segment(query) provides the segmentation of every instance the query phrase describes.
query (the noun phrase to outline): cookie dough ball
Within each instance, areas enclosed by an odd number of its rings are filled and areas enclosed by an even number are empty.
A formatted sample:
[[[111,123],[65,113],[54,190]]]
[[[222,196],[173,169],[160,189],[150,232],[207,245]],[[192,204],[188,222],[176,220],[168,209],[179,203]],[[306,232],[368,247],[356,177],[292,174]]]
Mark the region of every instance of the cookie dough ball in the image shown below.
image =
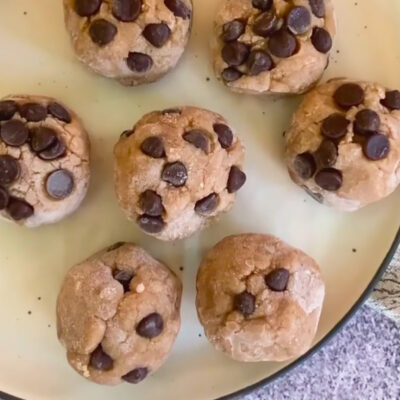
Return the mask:
[[[189,38],[192,20],[192,0],[64,0],[65,19],[67,29],[72,39],[73,47],[80,61],[100,75],[118,80],[122,84],[132,86],[155,81],[159,79],[175,67],[183,53]]]
[[[217,76],[223,83],[236,92],[256,94],[298,94],[306,92],[319,80],[327,66],[333,38],[336,32],[335,16],[331,0],[224,0],[215,21],[215,35],[213,47],[214,57],[214,68]]]
[[[286,157],[290,175],[295,182],[321,203],[347,211],[353,211],[384,198],[393,192],[400,183],[400,91],[388,89],[374,83],[336,79],[318,87],[307,96],[295,114],[291,125],[286,134]]]
[[[140,382],[161,367],[170,352],[180,327],[180,308],[182,288],[180,281],[167,267],[154,259],[142,249],[132,244],[118,243],[73,267],[68,271],[59,294],[57,304],[57,330],[59,339],[66,348],[68,361],[75,370],[84,377],[96,383],[114,385],[124,382],[135,384]]]
[[[77,209],[86,195],[89,182],[89,138],[76,114],[56,100],[47,97],[23,95],[19,96],[10,96],[0,100],[0,217],[28,227],[34,227],[59,221]]]
[[[220,214],[229,210],[233,205],[237,192],[245,182],[246,177],[242,170],[244,149],[233,129],[222,116],[207,110],[191,107],[185,107],[154,112],[144,116],[133,129],[124,133],[115,147],[115,188],[120,205],[130,220],[136,221],[142,230],[162,240],[184,239],[207,225]]]
[[[214,247],[205,257],[200,267],[197,278],[197,308],[199,319],[205,330],[206,336],[214,347],[236,360],[249,362],[268,361],[284,361],[301,355],[309,349],[316,332],[325,292],[324,284],[321,278],[319,268],[315,261],[304,253],[269,235],[253,234],[244,234],[225,238]]]

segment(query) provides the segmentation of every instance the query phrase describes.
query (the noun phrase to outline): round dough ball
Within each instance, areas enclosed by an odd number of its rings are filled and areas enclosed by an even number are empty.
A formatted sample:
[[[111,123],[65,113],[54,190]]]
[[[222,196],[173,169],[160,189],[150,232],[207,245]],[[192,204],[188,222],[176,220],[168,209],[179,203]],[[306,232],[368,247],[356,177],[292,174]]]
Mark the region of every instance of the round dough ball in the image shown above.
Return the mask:
[[[86,195],[90,179],[89,158],[89,138],[77,115],[64,105],[51,98],[40,96],[19,95],[6,97],[0,101],[0,217],[28,227],[34,227],[59,221],[76,210],[80,205]]]
[[[346,211],[353,211],[384,198],[393,192],[400,183],[400,92],[387,89],[375,83],[335,79],[318,87],[306,96],[293,118],[292,123],[286,134],[286,157],[290,175],[295,182],[321,203]]]
[[[235,360],[248,362],[269,361],[284,361],[301,355],[309,349],[317,329],[325,292],[325,287],[321,277],[319,267],[314,260],[302,252],[269,235],[253,234],[243,234],[225,238],[209,251],[203,260],[197,276],[197,298],[196,302],[199,319],[205,330],[206,336],[213,346]]]
[[[180,309],[182,286],[178,278],[164,265],[154,259],[141,248],[133,244],[116,243],[116,244],[73,267],[67,273],[57,300],[57,330],[59,339],[66,348],[68,361],[75,370],[84,377],[96,383],[114,385],[124,382],[135,384],[140,382],[161,367],[170,352],[180,327]]]
[[[254,94],[300,94],[309,90],[321,77],[329,62],[329,53],[332,47],[332,41],[336,31],[335,15],[331,0],[224,0],[216,18],[213,47],[214,67],[217,77],[233,91]]]
[[[237,192],[245,182],[246,177],[242,170],[244,148],[233,130],[222,116],[207,110],[191,107],[183,107],[153,112],[144,116],[133,129],[124,133],[115,147],[115,188],[120,205],[130,220],[136,221],[142,230],[162,240],[182,239],[189,236],[207,225],[220,214],[229,210],[233,205]]]
[[[100,75],[118,80],[121,84],[133,86],[157,81],[175,67],[182,55],[189,39],[192,21],[192,0],[64,0],[65,19],[67,29],[71,37],[74,49],[80,61]]]

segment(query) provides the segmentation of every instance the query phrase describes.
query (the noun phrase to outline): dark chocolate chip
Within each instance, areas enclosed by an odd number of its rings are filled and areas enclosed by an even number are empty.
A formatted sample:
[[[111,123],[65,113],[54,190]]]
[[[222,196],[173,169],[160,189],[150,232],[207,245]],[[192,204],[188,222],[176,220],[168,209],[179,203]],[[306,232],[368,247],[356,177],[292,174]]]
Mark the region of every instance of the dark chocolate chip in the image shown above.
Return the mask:
[[[162,200],[161,196],[156,193],[155,191],[151,190],[147,190],[140,195],[139,206],[142,210],[144,214],[155,217],[161,216],[163,212],[163,207]]]
[[[324,0],[309,0],[309,2],[312,12],[315,16],[319,18],[323,18],[325,15],[325,5]]]
[[[312,36],[311,37],[311,41],[316,50],[320,52],[325,54],[329,52],[331,50],[332,46],[332,40],[331,36],[328,31],[322,28],[316,27],[313,30]]]
[[[123,137],[127,138],[134,134],[135,130],[133,129],[129,129],[131,130],[127,130],[123,131],[121,135],[120,136],[122,139]]]
[[[44,120],[47,116],[47,109],[41,105],[36,103],[26,103],[26,104],[21,105],[19,110],[21,117],[25,118],[27,121],[34,122],[39,122]]]
[[[272,35],[268,43],[269,51],[275,56],[281,58],[287,58],[295,54],[297,50],[297,41],[295,37],[291,33],[284,29],[282,29]]]
[[[4,187],[0,186],[0,210],[2,210],[6,208],[9,202],[9,199],[10,197],[7,191]]]
[[[283,268],[277,268],[265,276],[265,282],[269,289],[273,291],[280,292],[285,291],[287,287],[288,281],[290,276],[289,271]]]
[[[57,136],[56,132],[52,129],[45,127],[40,127],[32,131],[31,138],[31,147],[34,152],[39,152],[43,151],[53,145],[57,141]]]
[[[137,384],[144,380],[147,377],[148,373],[148,369],[144,367],[142,368],[137,368],[131,371],[122,377],[121,379],[131,384]]]
[[[0,184],[6,185],[10,184],[16,180],[19,176],[20,172],[20,167],[17,159],[9,155],[0,155]]]
[[[316,184],[325,190],[330,191],[337,191],[342,185],[343,179],[342,172],[336,169],[332,168],[325,168],[316,173],[315,180]]]
[[[221,75],[225,82],[232,82],[237,80],[241,78],[243,74],[243,73],[233,67],[229,67],[223,70]]]
[[[252,28],[254,33],[260,36],[265,37],[271,36],[274,33],[279,29],[280,20],[272,10],[271,12],[265,12],[256,17],[254,21],[253,28]]]
[[[17,111],[18,109],[17,105],[14,101],[10,100],[2,100],[4,101],[0,101],[0,121],[8,120],[12,118]]]
[[[246,181],[246,176],[244,172],[236,166],[232,166],[230,170],[228,179],[227,186],[228,193],[232,193],[236,192],[243,186]]]
[[[380,118],[378,114],[374,111],[369,109],[363,109],[356,114],[354,123],[353,128],[354,132],[359,135],[366,135],[370,133],[378,131],[380,126]]]
[[[34,214],[34,210],[32,206],[28,203],[22,199],[18,199],[13,197],[11,197],[9,201],[9,203],[7,207],[7,211],[13,220],[18,221],[29,218],[30,217]]]
[[[270,10],[273,4],[273,0],[252,0],[252,6],[263,11],[267,11]]]
[[[114,269],[113,272],[113,278],[119,282],[123,287],[125,293],[130,291],[130,285],[132,278],[133,280],[134,275],[132,272],[124,270]]]
[[[154,338],[158,336],[162,333],[164,325],[163,320],[160,314],[156,313],[152,313],[144,318],[140,321],[136,328],[136,332],[141,336],[150,339]]]
[[[176,187],[184,186],[188,178],[187,170],[184,164],[180,162],[174,162],[172,163],[167,163],[164,167],[161,176],[162,180]]]
[[[119,20],[125,22],[131,22],[135,21],[138,17],[141,11],[142,5],[142,0],[113,0],[112,7],[112,11],[114,16]]]
[[[75,0],[74,8],[77,14],[83,17],[87,17],[91,16],[95,14],[99,11],[102,1],[103,0]]]
[[[255,296],[250,293],[246,291],[244,291],[234,297],[234,309],[242,314],[246,317],[247,317],[253,314],[255,310]]]
[[[67,197],[71,194],[74,187],[74,179],[72,174],[68,171],[64,169],[58,169],[48,175],[46,182],[46,190],[49,195],[53,198],[59,200],[63,199]]]
[[[108,21],[104,19],[95,19],[91,24],[89,30],[89,34],[93,42],[99,46],[104,46],[112,42],[114,38],[117,33],[117,29],[115,25]]]
[[[387,91],[385,95],[385,98],[381,100],[381,104],[391,110],[400,110],[400,91],[396,90],[392,90],[394,91]]]
[[[346,135],[350,122],[342,114],[338,113],[334,113],[324,119],[322,123],[321,130],[322,135],[328,138],[337,140],[340,139]]]
[[[152,68],[153,64],[153,62],[152,58],[148,55],[142,53],[136,52],[130,52],[126,61],[127,63],[128,68],[132,71],[138,73],[144,73],[148,71]]]
[[[246,61],[248,57],[250,52],[249,47],[245,44],[237,41],[235,42],[226,43],[222,49],[222,57],[225,62],[230,66],[237,66],[241,65]]]
[[[193,129],[193,130],[187,132],[183,134],[183,139],[197,148],[202,150],[204,153],[208,154],[210,150],[210,141],[206,133],[201,130],[197,129]]]
[[[64,143],[61,139],[57,138],[53,145],[38,154],[38,155],[42,160],[49,161],[65,156],[66,152],[66,148]]]
[[[298,154],[294,160],[294,164],[293,165],[294,169],[299,176],[304,180],[310,179],[315,173],[316,169],[316,163],[311,153],[305,152],[306,153]]]
[[[314,154],[314,157],[319,167],[330,167],[334,166],[337,160],[338,156],[338,149],[336,143],[328,139],[324,139],[317,150]]]
[[[163,141],[160,137],[156,136],[150,136],[143,141],[141,145],[141,151],[145,154],[151,157],[156,159],[165,157],[165,150],[164,146]]]
[[[195,210],[199,215],[206,216],[213,212],[217,207],[219,202],[219,198],[218,194],[214,193],[211,193],[211,194],[204,198],[196,202],[195,206]]]
[[[90,366],[95,369],[103,371],[108,371],[112,369],[114,364],[113,360],[109,355],[105,353],[100,343],[99,345],[93,352],[90,357]]]
[[[147,215],[143,215],[139,217],[137,221],[140,228],[146,232],[151,234],[155,234],[160,232],[164,229],[165,225],[164,220],[160,217],[154,217]]]
[[[143,35],[149,43],[158,48],[161,48],[167,41],[171,35],[171,31],[167,24],[163,22],[159,23],[154,23],[146,25],[143,31]]]
[[[0,135],[1,139],[9,146],[21,146],[27,142],[29,135],[29,130],[22,121],[18,120],[10,120],[6,122],[1,126]]]
[[[51,102],[48,106],[48,113],[52,115],[53,117],[66,123],[70,123],[71,121],[71,117],[69,112],[65,107],[60,104],[56,102]]]
[[[388,138],[384,134],[375,133],[368,138],[365,142],[363,146],[363,151],[365,156],[371,160],[375,161],[380,160],[386,158],[390,150],[390,143]]]
[[[117,242],[112,245],[108,247],[106,251],[109,252],[113,251],[123,246],[124,244],[125,246],[125,242]]]
[[[248,73],[250,76],[254,76],[266,71],[268,71],[272,69],[274,65],[272,59],[268,53],[262,50],[253,50],[250,54],[247,64],[248,68]]]
[[[168,108],[170,109],[165,109],[161,111],[162,115],[173,114],[181,114],[182,112],[183,111],[179,108]]]
[[[305,33],[310,28],[311,24],[311,15],[309,11],[306,7],[302,6],[296,6],[291,9],[286,18],[286,23],[287,27],[293,34],[298,35]]]
[[[245,31],[245,29],[246,25],[244,21],[239,19],[236,19],[229,22],[228,22],[223,25],[221,38],[226,42],[229,42],[237,40]]]
[[[218,137],[218,140],[222,148],[227,149],[232,146],[233,140],[233,135],[232,131],[227,125],[219,123],[213,124],[213,128]]]
[[[335,92],[333,97],[337,105],[344,109],[348,109],[354,106],[360,105],[364,100],[364,90],[358,85],[354,83],[346,83],[339,87]]]
[[[189,8],[185,3],[183,0],[164,0],[164,2],[167,8],[174,13],[175,16],[180,17],[184,19],[189,19],[191,15],[191,12]]]

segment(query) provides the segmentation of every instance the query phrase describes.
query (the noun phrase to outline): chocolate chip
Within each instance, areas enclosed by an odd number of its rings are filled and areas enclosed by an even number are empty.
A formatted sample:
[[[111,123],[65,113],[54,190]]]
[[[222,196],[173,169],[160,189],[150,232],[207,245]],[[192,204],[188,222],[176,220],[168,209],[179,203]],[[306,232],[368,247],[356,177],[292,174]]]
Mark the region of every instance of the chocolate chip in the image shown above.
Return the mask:
[[[165,157],[165,151],[163,141],[160,137],[156,136],[150,136],[143,141],[141,145],[141,151],[145,154],[151,157],[156,159]]]
[[[53,117],[66,123],[70,123],[71,121],[71,117],[69,111],[64,107],[60,104],[56,102],[51,102],[48,106],[48,110],[47,108],[48,113],[52,115]]]
[[[386,158],[390,150],[390,143],[387,137],[383,134],[375,133],[368,138],[365,142],[363,146],[363,151],[365,156],[371,160],[375,161],[380,160]]]
[[[191,14],[189,7],[185,4],[183,0],[164,0],[164,2],[167,8],[174,13],[175,16],[180,17],[184,19],[186,19],[190,18]]]
[[[66,154],[66,148],[64,143],[61,139],[57,138],[54,143],[54,144],[45,150],[39,153],[38,155],[42,160],[49,161],[54,160],[63,156]]]
[[[89,30],[89,34],[93,42],[99,46],[104,46],[112,42],[114,38],[117,33],[117,29],[115,25],[108,21],[104,19],[95,19],[91,24]]]
[[[125,246],[125,242],[117,242],[112,245],[108,247],[106,251],[109,252],[113,251],[123,246],[124,244]]]
[[[400,110],[400,91],[396,90],[392,90],[394,91],[387,91],[385,95],[385,98],[380,101],[382,105],[386,107],[391,110]]]
[[[165,165],[161,176],[162,180],[176,187],[180,187],[186,184],[188,176],[187,170],[184,164],[180,162],[174,162],[172,163],[168,163]]]
[[[356,134],[362,135],[366,135],[372,132],[378,131],[380,126],[380,118],[378,114],[374,111],[369,109],[363,109],[356,114],[353,129]]]
[[[343,178],[342,176],[342,172],[336,169],[332,168],[324,168],[317,173],[315,177],[316,184],[325,190],[330,191],[337,191],[342,185]]]
[[[158,336],[162,333],[164,325],[163,320],[160,314],[156,313],[152,313],[144,318],[140,321],[136,328],[136,332],[141,336],[150,339],[154,338]]]
[[[26,104],[21,105],[19,110],[21,117],[25,118],[27,121],[34,122],[39,122],[47,118],[47,109],[41,105],[36,103],[26,103]]]
[[[329,52],[331,50],[332,46],[332,40],[331,36],[328,31],[322,28],[316,27],[313,30],[313,32],[311,37],[311,41],[316,50],[320,52],[325,54]]]
[[[263,72],[271,70],[273,67],[273,61],[269,54],[262,50],[253,50],[250,54],[247,64],[248,68],[248,73],[251,77],[259,74]]]
[[[141,11],[142,5],[142,0],[113,0],[112,7],[112,11],[114,16],[119,20],[125,22],[131,22],[135,21],[138,17]]]
[[[271,12],[266,12],[261,14],[255,18],[253,26],[253,32],[259,36],[266,37],[270,36],[274,33],[279,29],[280,20],[272,10]]]
[[[165,109],[161,111],[162,115],[173,114],[181,114],[182,112],[183,111],[179,108],[168,108],[170,109]]]
[[[183,139],[197,148],[202,150],[204,153],[208,154],[210,150],[210,141],[207,135],[202,131],[198,129],[194,129],[185,133],[183,136]]]
[[[218,137],[218,140],[222,148],[227,149],[232,146],[233,140],[233,135],[232,131],[227,125],[219,123],[213,124],[213,128]]]
[[[122,377],[121,379],[127,382],[132,384],[136,384],[142,381],[147,377],[148,373],[148,369],[144,367],[145,368],[137,368],[131,371],[127,374],[123,376]]]
[[[88,17],[93,15],[97,13],[100,8],[102,1],[103,0],[75,0],[75,3],[74,8],[77,14],[83,17]]]
[[[236,192],[243,186],[246,181],[246,176],[244,172],[240,170],[237,166],[232,166],[230,170],[229,176],[228,178],[227,187],[228,193],[232,193]]]
[[[309,2],[312,12],[315,16],[319,18],[323,18],[325,15],[325,5],[324,0],[309,0]]]
[[[322,135],[328,138],[337,140],[340,139],[346,135],[350,121],[347,120],[343,115],[338,113],[334,113],[324,119],[322,123],[321,130]]]
[[[310,28],[311,24],[311,15],[309,11],[306,7],[302,6],[296,6],[291,9],[286,18],[286,23],[287,27],[293,34],[298,35],[305,33]]]
[[[34,152],[39,152],[43,151],[53,145],[57,141],[57,136],[56,132],[52,129],[45,127],[40,127],[32,131],[31,140],[31,147]]]
[[[336,144],[332,140],[324,139],[317,150],[314,154],[314,157],[317,163],[321,167],[329,167],[334,166],[337,160],[338,156],[338,149]]]
[[[147,190],[140,195],[139,206],[144,214],[151,216],[158,217],[162,215],[163,211],[163,207],[162,200],[161,196],[156,193],[155,191],[151,190]]]
[[[49,195],[53,198],[59,200],[63,199],[69,196],[72,192],[74,185],[74,179],[72,174],[68,171],[64,169],[59,169],[49,174],[46,181],[46,190]]]
[[[7,191],[4,187],[0,186],[0,210],[2,210],[6,208],[9,202],[9,199],[10,197]]]
[[[284,29],[282,29],[272,35],[268,43],[269,51],[275,56],[281,58],[287,58],[295,54],[297,50],[297,41],[295,37],[291,33]]]
[[[222,51],[222,57],[225,62],[230,66],[238,66],[243,64],[247,59],[249,55],[250,51],[248,46],[243,43],[235,41],[237,42],[233,42],[227,43],[223,46]]]
[[[124,270],[114,269],[112,273],[113,274],[113,278],[119,282],[123,287],[125,293],[130,291],[130,285],[132,278],[133,280],[134,275],[132,272]]]
[[[123,131],[121,135],[120,136],[121,138],[125,138],[123,137],[127,138],[134,134],[135,130],[133,129],[129,129],[131,130],[127,130]]]
[[[241,78],[243,74],[243,73],[233,67],[229,67],[223,70],[221,75],[225,82],[232,82],[237,80]]]
[[[358,85],[354,83],[346,83],[339,87],[335,92],[333,97],[337,105],[341,107],[346,110],[354,106],[360,105],[364,100],[364,92],[362,88]]]
[[[269,289],[273,291],[280,292],[285,291],[287,287],[288,281],[290,276],[289,271],[283,268],[277,268],[269,273],[269,274],[265,276],[265,282]]]
[[[9,203],[7,207],[7,211],[13,220],[18,221],[29,218],[30,217],[34,214],[34,210],[32,206],[24,200],[11,197],[9,201]]]
[[[113,360],[109,355],[105,353],[100,343],[98,346],[93,352],[90,357],[90,361],[89,363],[92,368],[103,371],[107,371],[112,369],[114,364]]]
[[[164,229],[165,225],[164,220],[160,217],[154,217],[147,215],[143,215],[139,217],[137,221],[142,230],[146,232],[151,234],[155,234],[160,232]]]
[[[7,185],[13,182],[19,177],[20,173],[20,167],[17,159],[9,155],[0,155],[0,184]]]
[[[12,118],[17,111],[18,109],[17,105],[14,101],[10,100],[2,100],[4,101],[0,101],[0,121],[8,120]]]
[[[294,164],[293,165],[294,169],[299,176],[304,180],[310,179],[315,173],[316,169],[316,164],[312,154],[306,152],[304,153],[298,154],[294,160]]]
[[[21,146],[27,142],[29,135],[29,130],[22,121],[16,120],[11,120],[6,122],[1,126],[0,135],[1,139],[9,146]]]
[[[238,39],[245,31],[246,26],[244,21],[239,19],[236,19],[226,23],[223,25],[221,38],[226,42],[234,41]]]
[[[263,11],[267,11],[270,10],[273,4],[273,0],[252,0],[252,6]]]
[[[247,317],[253,314],[255,310],[255,296],[250,293],[246,291],[244,291],[234,297],[234,309],[242,314],[246,317]]]
[[[206,216],[213,212],[217,207],[219,202],[219,198],[218,194],[214,193],[211,193],[211,194],[204,198],[196,202],[195,206],[195,210],[199,215]]]
[[[136,52],[130,52],[126,61],[127,63],[128,68],[132,71],[138,73],[144,73],[148,71],[152,68],[153,64],[153,62],[152,58],[148,55],[142,53]]]
[[[147,40],[149,42],[155,47],[160,48],[165,44],[171,35],[171,31],[167,24],[163,22],[159,23],[154,23],[146,25],[143,31],[143,35]]]

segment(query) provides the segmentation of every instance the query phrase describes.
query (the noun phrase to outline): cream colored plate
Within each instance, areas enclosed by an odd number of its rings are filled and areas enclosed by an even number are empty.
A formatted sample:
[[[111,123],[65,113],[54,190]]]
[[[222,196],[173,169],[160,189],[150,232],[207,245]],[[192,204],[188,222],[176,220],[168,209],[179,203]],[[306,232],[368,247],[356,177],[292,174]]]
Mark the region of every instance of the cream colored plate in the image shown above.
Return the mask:
[[[64,26],[61,0],[0,0],[0,96],[12,93],[33,93],[53,96],[67,103],[80,114],[91,136],[93,180],[87,197],[79,211],[66,220],[53,226],[29,230],[0,221],[0,390],[30,400],[86,400],[119,399],[162,400],[212,399],[241,389],[267,377],[286,366],[279,363],[242,364],[232,361],[212,349],[205,340],[194,307],[196,269],[204,252],[226,235],[242,232],[269,232],[308,252],[321,264],[328,289],[317,341],[329,333],[361,296],[377,270],[393,241],[399,225],[400,190],[380,203],[350,215],[337,212],[316,203],[290,181],[283,163],[283,132],[299,99],[274,101],[232,94],[214,79],[209,61],[208,42],[217,0],[195,0],[195,24],[189,48],[178,69],[157,84],[138,88],[126,88],[91,73],[75,60]],[[57,341],[55,325],[55,300],[66,269],[107,245],[119,240],[134,241],[171,266],[184,280],[183,325],[171,357],[161,370],[138,386],[100,387],[82,379],[67,364],[63,349]],[[206,107],[223,114],[238,130],[246,146],[248,183],[240,193],[234,210],[216,225],[186,241],[167,244],[147,237],[125,220],[115,201],[112,180],[112,149],[121,132],[130,127],[147,111],[185,104]],[[391,87],[400,87],[400,24],[400,2],[392,0],[336,0],[339,31],[327,77],[346,76],[376,80]]]

